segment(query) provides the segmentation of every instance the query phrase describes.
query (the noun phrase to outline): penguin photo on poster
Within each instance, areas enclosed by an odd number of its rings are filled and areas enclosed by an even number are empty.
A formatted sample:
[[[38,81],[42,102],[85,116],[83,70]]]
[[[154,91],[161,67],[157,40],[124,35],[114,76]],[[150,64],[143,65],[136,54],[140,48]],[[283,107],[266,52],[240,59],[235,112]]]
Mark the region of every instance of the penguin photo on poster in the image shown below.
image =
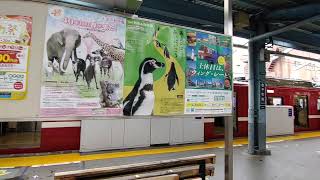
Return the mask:
[[[167,81],[168,91],[175,90],[176,84],[176,82],[178,86],[179,84],[179,78],[176,72],[175,64],[172,62],[171,61],[171,66],[169,71],[167,75],[166,73]]]
[[[144,59],[140,65],[139,70],[139,77],[134,86],[132,90],[125,99],[123,103],[124,107],[123,110],[123,114],[127,116],[140,115],[152,115],[154,104],[155,97],[153,87],[154,80],[153,79],[153,72],[157,69],[162,68],[166,65],[165,64],[160,62],[157,60],[149,57]]]

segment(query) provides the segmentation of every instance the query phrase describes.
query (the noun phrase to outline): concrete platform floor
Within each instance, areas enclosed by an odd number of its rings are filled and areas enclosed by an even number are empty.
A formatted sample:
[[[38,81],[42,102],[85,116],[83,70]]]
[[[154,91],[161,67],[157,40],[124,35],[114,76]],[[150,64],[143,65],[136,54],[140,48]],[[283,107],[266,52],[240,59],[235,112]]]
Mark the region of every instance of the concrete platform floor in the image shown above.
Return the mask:
[[[320,138],[313,138],[311,139],[305,139],[268,143],[268,148],[271,150],[272,156],[251,156],[246,153],[247,145],[239,146],[234,148],[234,180],[320,180]],[[1,169],[6,171],[0,171],[0,179],[7,179],[17,176],[24,177],[24,179],[44,179],[48,180],[53,179],[53,173],[61,171],[73,170],[107,166],[121,165],[131,163],[135,163],[148,161],[161,160],[186,156],[197,155],[209,153],[215,153],[217,157],[215,176],[209,179],[218,180],[223,180],[224,178],[223,161],[224,153],[224,149],[220,148],[215,148],[213,149],[197,150],[175,153],[170,153],[122,158],[99,160],[77,162],[73,162],[69,164],[37,167],[28,167],[8,169]]]

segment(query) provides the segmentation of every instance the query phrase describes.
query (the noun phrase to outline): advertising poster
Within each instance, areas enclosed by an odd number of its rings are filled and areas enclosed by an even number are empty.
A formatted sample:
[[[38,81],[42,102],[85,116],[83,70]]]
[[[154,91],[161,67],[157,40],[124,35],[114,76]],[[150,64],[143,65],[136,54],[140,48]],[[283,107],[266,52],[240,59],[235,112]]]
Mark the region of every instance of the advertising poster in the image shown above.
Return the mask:
[[[24,16],[0,16],[0,100],[20,100],[24,99],[27,93],[27,70],[31,37],[32,29],[32,17]]]
[[[137,115],[178,115],[184,113],[185,70],[186,56],[185,52],[186,42],[186,31],[180,28],[162,25],[145,21],[129,19],[127,21],[126,45],[125,66],[124,94],[123,111],[124,115],[130,116]]]
[[[232,107],[232,50],[231,37],[219,35],[210,34],[202,32],[192,31],[187,31],[187,41],[186,54],[187,58],[186,79],[186,88],[185,114],[224,114],[231,113]]]
[[[115,116],[122,115],[123,87],[123,82],[124,74],[123,67],[125,52],[125,38],[126,22],[125,18],[91,12],[55,6],[49,6],[46,29],[44,54],[43,65],[43,74],[41,94],[41,116],[45,117],[56,116]]]

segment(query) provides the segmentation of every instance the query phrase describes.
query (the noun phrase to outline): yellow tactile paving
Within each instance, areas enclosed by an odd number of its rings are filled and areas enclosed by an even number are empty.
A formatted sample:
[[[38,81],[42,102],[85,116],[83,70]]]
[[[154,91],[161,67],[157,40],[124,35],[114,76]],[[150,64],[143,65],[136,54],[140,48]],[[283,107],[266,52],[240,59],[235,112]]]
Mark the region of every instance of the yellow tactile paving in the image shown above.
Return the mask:
[[[180,146],[162,148],[142,150],[136,150],[121,152],[113,152],[97,154],[81,155],[78,153],[61,154],[53,155],[33,156],[23,157],[0,158],[0,168],[5,168],[23,166],[38,166],[58,164],[64,164],[91,160],[106,159],[137,156],[144,155],[162,154],[167,153],[181,152],[195,150],[199,150],[213,148],[223,148],[224,144],[224,141],[215,141],[213,142],[209,142],[205,144],[196,145]],[[311,132],[297,133],[295,135],[285,136],[280,136],[267,138],[268,143],[284,141],[291,140],[296,140],[300,139],[320,137],[320,131],[315,132]],[[244,145],[248,143],[247,138],[238,138],[234,140],[234,146]]]

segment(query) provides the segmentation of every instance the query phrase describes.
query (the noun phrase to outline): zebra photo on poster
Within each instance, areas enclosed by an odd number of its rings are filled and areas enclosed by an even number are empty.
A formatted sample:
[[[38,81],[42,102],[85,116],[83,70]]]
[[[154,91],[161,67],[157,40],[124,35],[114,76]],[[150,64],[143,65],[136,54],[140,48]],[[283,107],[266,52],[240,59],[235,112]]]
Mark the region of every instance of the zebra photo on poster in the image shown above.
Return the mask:
[[[46,29],[44,54],[43,61],[43,69],[41,93],[41,117],[60,116],[115,116],[122,115],[123,81],[124,75],[123,66],[125,51],[125,41],[126,19],[121,17],[55,6],[49,6]]]

